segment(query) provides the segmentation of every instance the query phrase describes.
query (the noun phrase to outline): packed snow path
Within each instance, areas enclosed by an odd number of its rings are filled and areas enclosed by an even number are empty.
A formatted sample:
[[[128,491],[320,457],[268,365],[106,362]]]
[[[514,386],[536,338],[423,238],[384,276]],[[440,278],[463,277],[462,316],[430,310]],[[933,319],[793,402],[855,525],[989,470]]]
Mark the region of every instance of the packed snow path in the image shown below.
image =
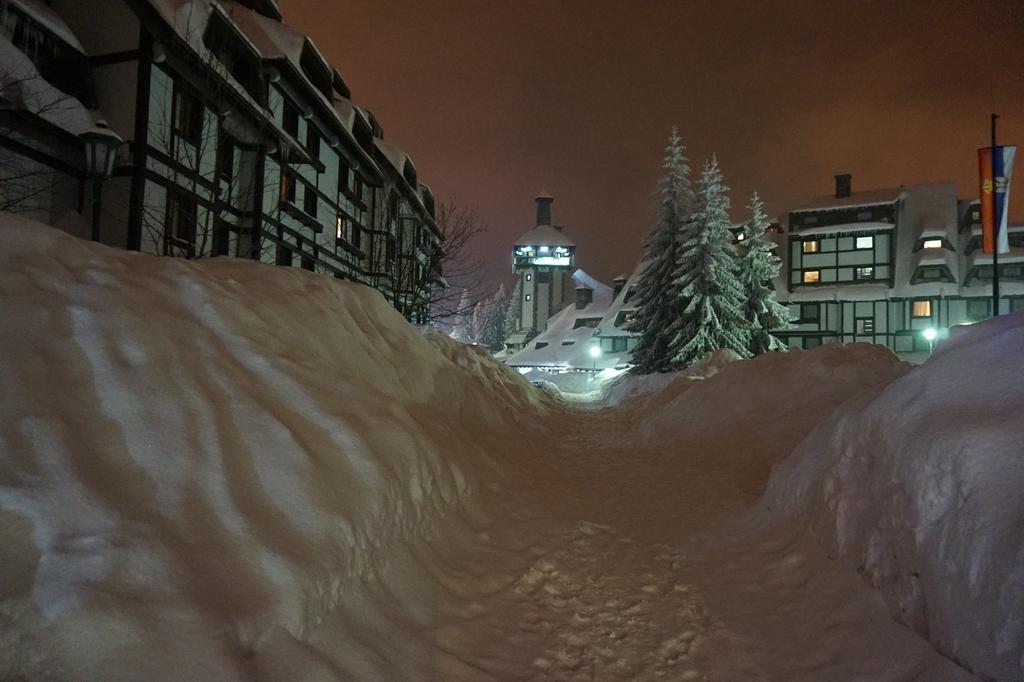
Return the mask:
[[[821,557],[821,550],[807,539],[743,522],[743,513],[762,495],[770,464],[753,453],[730,457],[719,444],[682,452],[637,444],[636,415],[627,408],[589,409],[566,407],[504,456],[513,474],[490,494],[471,531],[460,522],[408,563],[433,566],[438,580],[422,610],[420,655],[410,655],[407,637],[388,631],[395,623],[364,622],[362,628],[384,628],[380,637],[363,634],[378,664],[387,659],[389,674],[438,679],[521,679],[846,680],[970,679],[969,675],[934,652],[923,640],[891,620],[880,597],[862,583],[850,567]],[[403,641],[402,651],[391,650],[386,641]],[[735,438],[736,447],[746,446],[748,436]],[[407,586],[408,575],[400,575],[395,582]],[[414,666],[390,666],[403,658]],[[380,674],[374,665],[366,674]]]

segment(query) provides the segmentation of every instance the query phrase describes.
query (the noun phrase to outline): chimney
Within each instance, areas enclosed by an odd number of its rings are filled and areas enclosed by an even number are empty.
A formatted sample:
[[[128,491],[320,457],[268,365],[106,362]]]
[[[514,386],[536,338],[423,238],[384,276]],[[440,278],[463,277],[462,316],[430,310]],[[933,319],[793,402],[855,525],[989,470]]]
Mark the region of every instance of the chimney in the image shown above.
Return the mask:
[[[852,175],[848,173],[844,173],[835,175],[835,198],[845,198],[850,197],[852,185]]]
[[[613,296],[617,297],[624,287],[627,281],[625,277],[620,275],[613,280]]]
[[[583,283],[576,288],[576,309],[581,310],[591,303],[593,299],[593,289]]]
[[[551,196],[543,192],[535,198],[536,204],[536,225],[551,225],[551,205],[554,200]]]

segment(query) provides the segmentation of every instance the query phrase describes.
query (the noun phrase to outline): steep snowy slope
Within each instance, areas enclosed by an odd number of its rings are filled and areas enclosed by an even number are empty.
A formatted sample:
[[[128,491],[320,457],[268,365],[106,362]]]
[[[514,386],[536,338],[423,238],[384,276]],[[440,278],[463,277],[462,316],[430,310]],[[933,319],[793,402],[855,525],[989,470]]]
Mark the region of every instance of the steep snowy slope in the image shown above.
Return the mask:
[[[774,474],[763,505],[809,519],[815,534],[828,553],[853,558],[866,580],[883,592],[893,616],[914,628],[949,656],[984,676],[1007,680],[1024,679],[1024,313],[958,329],[927,362],[900,379],[883,386],[842,409],[815,431]]]
[[[299,641],[334,607],[346,585],[379,571],[397,540],[425,535],[479,485],[475,468],[495,474],[484,434],[511,427],[517,417],[543,412],[542,395],[512,371],[492,362],[482,382],[480,363],[460,357],[460,348],[435,349],[372,290],[307,273],[225,259],[197,262],[147,257],[83,242],[51,229],[3,216],[0,242],[0,678],[135,679],[169,675],[195,679],[246,677],[249,658],[269,641]]]

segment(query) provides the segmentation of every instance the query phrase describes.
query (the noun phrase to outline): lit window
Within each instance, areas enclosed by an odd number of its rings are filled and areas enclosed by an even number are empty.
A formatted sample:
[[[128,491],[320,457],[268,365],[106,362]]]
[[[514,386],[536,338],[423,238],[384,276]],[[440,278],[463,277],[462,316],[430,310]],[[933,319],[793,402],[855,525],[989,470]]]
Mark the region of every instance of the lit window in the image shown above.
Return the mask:
[[[942,248],[942,239],[929,239],[924,241],[923,248]]]
[[[525,301],[527,301],[528,302],[532,300],[532,295],[530,294],[526,294],[525,297]]]
[[[922,301],[914,301],[913,304],[912,316],[916,318],[931,318],[931,302],[927,300]]]
[[[532,274],[527,274],[526,277],[526,281],[529,282],[533,280],[533,278]]]
[[[343,239],[343,233],[344,219],[340,215],[336,217],[336,239]]]
[[[818,241],[814,240],[815,241],[804,241],[802,244],[802,253],[815,253],[819,252],[819,247],[820,245]]]
[[[855,333],[860,334],[874,334],[874,320],[871,318],[855,318]]]
[[[745,238],[745,234],[741,232],[737,234],[736,238],[738,242],[742,242]]]
[[[873,248],[873,236],[861,236],[856,238],[855,249],[869,249]]]
[[[855,279],[860,280],[868,280],[874,278],[874,267],[859,267],[855,269]]]
[[[820,282],[820,270],[808,270],[803,272],[802,279],[803,283],[816,283]]]

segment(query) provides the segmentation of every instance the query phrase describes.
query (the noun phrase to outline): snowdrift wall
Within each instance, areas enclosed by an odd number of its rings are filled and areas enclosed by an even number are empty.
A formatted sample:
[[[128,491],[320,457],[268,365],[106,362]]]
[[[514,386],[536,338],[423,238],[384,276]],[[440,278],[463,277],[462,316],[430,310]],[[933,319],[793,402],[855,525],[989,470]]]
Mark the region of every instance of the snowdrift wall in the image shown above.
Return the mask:
[[[274,647],[302,649],[301,639],[332,608],[348,581],[372,574],[383,565],[393,542],[430,533],[435,522],[471,493],[486,462],[477,445],[511,424],[510,414],[543,411],[542,395],[512,371],[464,347],[426,340],[369,288],[298,271],[227,259],[192,262],[133,254],[82,241],[43,226],[0,215],[0,587],[0,678],[115,679],[129,671],[137,679],[169,673],[193,679],[229,679],[253,674],[250,656]]]
[[[811,526],[828,553],[854,558],[865,578],[884,593],[892,614],[930,640],[939,650],[984,676],[1006,681],[1024,678],[1024,317],[1020,313],[959,330],[923,366],[844,407],[809,436],[773,474],[764,502],[767,507],[810,519]]]

